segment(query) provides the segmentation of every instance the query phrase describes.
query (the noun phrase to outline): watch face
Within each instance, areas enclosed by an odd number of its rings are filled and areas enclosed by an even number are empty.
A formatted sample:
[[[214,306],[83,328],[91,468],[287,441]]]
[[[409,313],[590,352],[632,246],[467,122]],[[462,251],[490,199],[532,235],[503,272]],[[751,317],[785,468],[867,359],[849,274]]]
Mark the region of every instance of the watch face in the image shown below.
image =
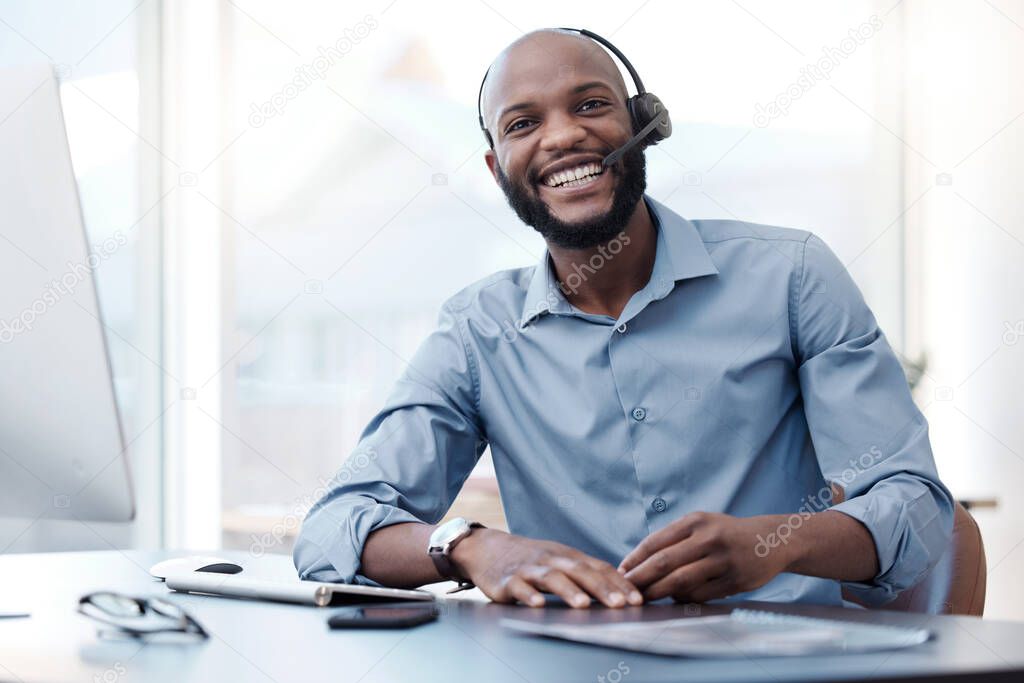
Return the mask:
[[[463,518],[459,517],[450,520],[436,529],[432,534],[429,541],[431,547],[442,547],[469,530],[469,523]]]

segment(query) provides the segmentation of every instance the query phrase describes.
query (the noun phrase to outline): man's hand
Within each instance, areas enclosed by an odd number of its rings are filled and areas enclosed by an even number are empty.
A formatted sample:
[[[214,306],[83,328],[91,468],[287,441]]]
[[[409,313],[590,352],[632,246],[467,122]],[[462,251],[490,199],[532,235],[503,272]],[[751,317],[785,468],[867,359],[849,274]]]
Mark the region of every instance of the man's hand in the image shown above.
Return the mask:
[[[642,604],[643,598],[638,589],[611,565],[560,543],[530,539],[487,528],[477,528],[452,550],[451,559],[455,566],[490,598],[496,602],[509,603],[517,601],[530,606],[544,605],[543,591],[555,594],[575,608],[589,607],[592,597],[611,608]]]
[[[619,571],[628,580],[640,588],[648,601],[670,596],[679,601],[701,602],[755,589],[765,584],[788,567],[792,560],[792,548],[783,543],[766,553],[757,553],[758,541],[777,531],[780,524],[785,524],[786,516],[776,515],[742,518],[716,513],[697,512],[687,515],[646,538],[620,562]]]

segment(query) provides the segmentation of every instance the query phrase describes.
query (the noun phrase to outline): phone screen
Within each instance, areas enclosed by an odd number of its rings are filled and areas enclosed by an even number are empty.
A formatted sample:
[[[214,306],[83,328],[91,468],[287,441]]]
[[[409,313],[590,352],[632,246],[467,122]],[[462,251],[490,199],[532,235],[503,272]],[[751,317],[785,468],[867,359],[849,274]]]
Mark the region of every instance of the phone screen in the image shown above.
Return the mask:
[[[435,611],[433,607],[359,607],[349,608],[354,612],[353,617],[373,620],[382,619],[409,619],[421,617],[425,615],[432,615]]]
[[[396,628],[409,627],[429,622],[437,618],[438,612],[434,606],[358,606],[341,608],[333,612],[327,621],[331,628]]]

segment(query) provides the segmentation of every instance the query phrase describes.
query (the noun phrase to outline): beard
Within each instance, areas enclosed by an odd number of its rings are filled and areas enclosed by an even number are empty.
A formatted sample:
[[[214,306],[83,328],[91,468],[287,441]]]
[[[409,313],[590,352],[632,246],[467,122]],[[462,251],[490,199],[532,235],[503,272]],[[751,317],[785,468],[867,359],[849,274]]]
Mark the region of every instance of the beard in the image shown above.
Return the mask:
[[[537,230],[548,243],[566,249],[581,250],[595,247],[608,242],[624,229],[646,189],[646,171],[645,156],[640,146],[636,146],[623,155],[620,165],[605,168],[619,178],[613,192],[612,207],[602,215],[576,223],[567,223],[556,218],[538,195],[535,184],[529,188],[522,183],[512,183],[498,164],[496,165],[498,181],[508,203],[522,221]]]

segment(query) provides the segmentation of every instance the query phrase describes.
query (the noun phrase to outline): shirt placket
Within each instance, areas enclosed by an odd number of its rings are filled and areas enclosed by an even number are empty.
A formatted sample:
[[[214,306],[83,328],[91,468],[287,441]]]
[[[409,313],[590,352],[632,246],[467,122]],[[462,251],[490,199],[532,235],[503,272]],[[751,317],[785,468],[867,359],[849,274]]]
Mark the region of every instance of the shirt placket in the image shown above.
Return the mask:
[[[681,482],[668,482],[663,468],[665,453],[658,453],[660,439],[654,438],[668,408],[667,402],[659,388],[664,385],[655,376],[665,374],[665,369],[642,350],[644,334],[645,316],[640,315],[651,302],[664,298],[671,291],[672,283],[666,278],[658,276],[630,300],[619,319],[611,322],[607,346],[610,366],[617,391],[620,408],[629,437],[630,455],[639,488],[640,502],[647,525],[644,535],[664,525],[664,521],[677,497]]]

